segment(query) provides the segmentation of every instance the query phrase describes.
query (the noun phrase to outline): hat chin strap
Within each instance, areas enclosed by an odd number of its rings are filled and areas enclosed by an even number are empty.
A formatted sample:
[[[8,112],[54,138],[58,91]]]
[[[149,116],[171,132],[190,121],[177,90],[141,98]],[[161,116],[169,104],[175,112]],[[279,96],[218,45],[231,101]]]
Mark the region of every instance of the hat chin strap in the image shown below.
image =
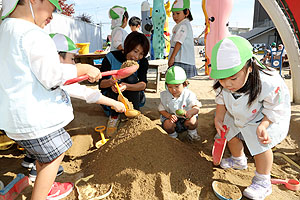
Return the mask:
[[[29,0],[29,4],[31,12],[33,19],[34,23],[36,24],[35,20],[35,16],[33,10],[32,5],[30,1],[31,0]]]

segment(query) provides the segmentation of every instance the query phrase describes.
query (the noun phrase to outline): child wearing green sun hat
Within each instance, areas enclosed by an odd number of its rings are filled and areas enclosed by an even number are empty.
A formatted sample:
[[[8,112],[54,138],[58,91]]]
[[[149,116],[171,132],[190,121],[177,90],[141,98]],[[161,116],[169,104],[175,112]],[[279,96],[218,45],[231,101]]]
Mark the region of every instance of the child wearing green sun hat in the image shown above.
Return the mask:
[[[158,109],[161,115],[160,119],[161,119],[163,129],[168,133],[170,137],[177,138],[180,133],[187,131],[189,139],[196,141],[200,141],[201,139],[197,132],[198,122],[198,114],[199,110],[202,105],[197,99],[196,95],[191,91],[187,88],[188,84],[187,77],[185,73],[184,69],[178,66],[173,66],[167,70],[166,75],[166,90],[161,92],[160,97],[161,102]]]
[[[194,45],[193,30],[190,22],[193,20],[190,8],[190,0],[176,0],[173,4],[171,10],[173,19],[176,24],[172,30],[172,35],[170,43],[171,46],[170,51],[168,58],[168,66],[170,67],[174,65],[182,67],[185,71],[188,79],[197,75],[197,70],[195,64]]]
[[[113,6],[109,11],[109,17],[111,20],[111,28],[112,30],[111,35],[112,39],[111,43],[111,47],[110,51],[123,50],[124,48],[124,42],[128,34],[124,29],[127,25],[127,22],[129,18],[128,12],[126,7],[124,7],[116,5],[117,6]]]
[[[107,97],[101,94],[100,90],[96,89],[88,88],[88,87],[84,85],[80,85],[79,83],[74,83],[74,84],[63,86],[63,87],[68,93],[71,97],[77,98],[83,100],[84,100],[88,103],[94,103],[106,105],[110,107],[112,107],[118,112],[123,112],[125,111],[125,107],[123,103]],[[75,64],[75,54],[77,54],[79,50],[79,48],[77,48],[75,44],[70,38],[63,34],[57,33],[53,33],[55,34],[50,34],[50,36],[53,40],[54,41],[60,58],[60,62],[66,64]]]
[[[213,87],[216,91],[216,115],[214,121],[217,132],[225,131],[222,126],[225,125],[229,128],[226,133],[226,137],[230,151],[232,156],[228,158],[223,158],[220,165],[222,168],[247,169],[247,159],[244,153],[242,140],[244,141],[255,161],[256,170],[251,185],[244,190],[243,195],[251,199],[263,199],[272,193],[272,189],[270,176],[273,160],[272,148],[279,143],[286,137],[288,132],[291,113],[289,90],[284,81],[277,72],[262,65],[253,55],[252,51],[253,47],[246,39],[238,36],[229,36],[220,41],[213,47],[211,59],[211,75],[216,81]]]
[[[0,121],[0,129],[5,130],[7,136],[14,140],[38,161],[36,163],[37,175],[31,198],[32,200],[51,199],[60,199],[65,197],[73,190],[73,184],[69,182],[65,183],[54,182],[60,164],[66,151],[71,147],[72,143],[70,136],[63,128],[74,118],[71,102],[69,96],[62,87],[66,80],[74,78],[78,76],[87,74],[92,82],[99,80],[102,77],[100,71],[92,66],[86,65],[61,64],[59,60],[54,42],[43,29],[52,19],[52,14],[56,9],[61,10],[58,0],[2,0],[1,16],[2,22],[0,26],[0,80],[0,100],[1,98],[0,110],[2,117]]]

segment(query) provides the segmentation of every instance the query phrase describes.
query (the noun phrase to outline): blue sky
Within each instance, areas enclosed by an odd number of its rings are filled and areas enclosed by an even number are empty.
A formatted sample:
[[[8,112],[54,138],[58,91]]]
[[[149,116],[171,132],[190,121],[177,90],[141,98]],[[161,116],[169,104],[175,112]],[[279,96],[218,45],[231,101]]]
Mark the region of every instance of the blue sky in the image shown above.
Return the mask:
[[[67,0],[67,3],[75,3],[75,16],[85,13],[91,16],[94,23],[103,23],[102,31],[103,31],[102,35],[104,39],[111,32],[110,27],[110,20],[108,16],[108,9],[115,5],[119,5],[127,7],[129,15],[129,17],[134,16],[141,17],[141,3],[145,0]],[[229,20],[229,24],[231,27],[252,28],[253,18],[254,0],[234,0],[234,4],[232,12]],[[194,20],[192,22],[194,36],[198,36],[205,28],[204,21],[204,15],[202,9],[202,0],[191,0],[191,12],[193,16]],[[175,24],[171,16],[169,19],[170,25],[170,30]],[[152,8],[153,0],[147,0]],[[128,26],[126,28],[127,32],[131,32]],[[170,0],[172,4],[175,0]],[[167,0],[163,1],[167,3]]]

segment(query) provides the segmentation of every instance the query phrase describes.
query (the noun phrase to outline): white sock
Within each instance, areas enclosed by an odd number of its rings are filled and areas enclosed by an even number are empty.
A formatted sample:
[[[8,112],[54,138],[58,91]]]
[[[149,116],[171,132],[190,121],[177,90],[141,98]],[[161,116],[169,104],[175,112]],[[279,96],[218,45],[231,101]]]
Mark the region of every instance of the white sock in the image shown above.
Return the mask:
[[[177,138],[178,137],[178,133],[176,131],[170,134],[168,135],[173,138]]]
[[[191,135],[197,135],[197,130],[195,129],[191,130],[188,130],[188,134]]]
[[[236,160],[240,160],[238,161],[245,159],[246,157],[244,153],[242,156],[238,157],[231,156],[232,158],[232,159]]]
[[[256,170],[255,172],[255,176],[256,176],[264,180],[270,180],[271,178],[270,174],[266,175],[267,174],[259,174]]]

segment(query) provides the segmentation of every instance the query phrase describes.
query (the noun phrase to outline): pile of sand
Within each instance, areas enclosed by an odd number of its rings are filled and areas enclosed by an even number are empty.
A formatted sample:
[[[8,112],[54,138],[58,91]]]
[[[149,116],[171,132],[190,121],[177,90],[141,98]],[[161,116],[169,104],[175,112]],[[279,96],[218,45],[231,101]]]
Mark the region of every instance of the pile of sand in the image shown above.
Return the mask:
[[[201,143],[186,143],[169,137],[163,130],[147,117],[141,115],[134,119],[130,119],[118,132],[117,136],[109,141],[108,143],[87,157],[84,162],[83,171],[84,177],[95,175],[84,182],[80,184],[81,191],[85,191],[95,197],[107,193],[113,184],[112,192],[106,199],[167,199],[217,199],[214,194],[211,187],[213,180],[217,180],[236,185],[242,190],[250,184],[255,169],[252,158],[249,158],[249,168],[246,170],[225,170],[213,166],[211,160],[211,156],[205,153],[207,149],[211,149],[211,145],[205,147],[205,142]],[[285,195],[289,194],[289,199],[299,199],[299,192],[285,191]],[[274,164],[274,172],[280,174],[285,174],[280,165]],[[282,193],[278,188],[274,188],[273,194]],[[71,195],[68,199],[75,199]],[[294,171],[295,175],[299,173]]]

